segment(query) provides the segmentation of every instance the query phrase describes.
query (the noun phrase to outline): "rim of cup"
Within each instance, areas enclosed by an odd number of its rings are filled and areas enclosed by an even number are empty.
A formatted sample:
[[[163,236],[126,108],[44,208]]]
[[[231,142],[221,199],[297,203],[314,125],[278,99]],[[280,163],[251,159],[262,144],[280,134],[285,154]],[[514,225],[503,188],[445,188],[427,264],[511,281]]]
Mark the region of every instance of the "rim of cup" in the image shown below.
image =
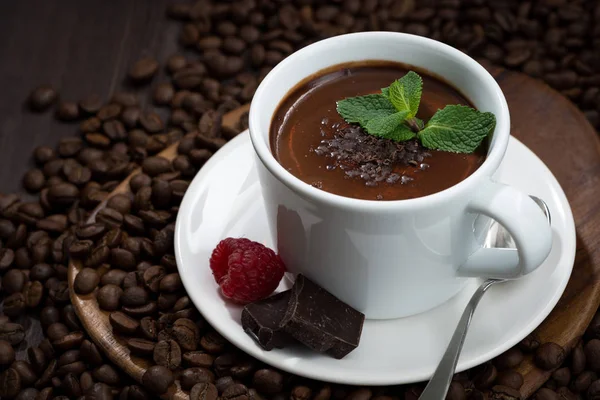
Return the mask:
[[[453,197],[464,191],[475,190],[478,182],[491,176],[499,166],[507,147],[510,134],[510,117],[507,103],[500,86],[486,69],[471,57],[455,48],[435,40],[410,34],[393,32],[361,32],[337,36],[316,42],[297,51],[290,55],[270,71],[258,87],[251,103],[249,114],[249,129],[252,145],[259,159],[270,173],[277,179],[302,197],[311,201],[343,209],[374,213],[433,207],[450,202]],[[286,72],[296,63],[306,63],[323,53],[343,51],[345,42],[366,40],[392,43],[397,42],[399,46],[418,46],[422,51],[435,54],[441,61],[450,60],[460,63],[473,79],[486,87],[496,105],[496,125],[485,161],[475,172],[462,181],[442,191],[429,195],[412,199],[400,200],[368,200],[346,197],[321,190],[306,183],[285,169],[275,158],[270,149],[270,126],[273,115],[278,106],[269,114],[269,126],[264,130],[263,104],[267,98],[272,97],[271,87],[279,80],[286,79]],[[298,84],[318,71],[307,69],[306,74],[293,82],[290,87],[292,91]],[[347,62],[377,60],[375,57],[363,58],[359,57],[350,57]],[[289,90],[278,99],[278,105],[289,92]],[[327,68],[338,64],[334,63],[323,68]],[[380,58],[384,61],[390,58]],[[467,96],[470,101],[477,103]]]

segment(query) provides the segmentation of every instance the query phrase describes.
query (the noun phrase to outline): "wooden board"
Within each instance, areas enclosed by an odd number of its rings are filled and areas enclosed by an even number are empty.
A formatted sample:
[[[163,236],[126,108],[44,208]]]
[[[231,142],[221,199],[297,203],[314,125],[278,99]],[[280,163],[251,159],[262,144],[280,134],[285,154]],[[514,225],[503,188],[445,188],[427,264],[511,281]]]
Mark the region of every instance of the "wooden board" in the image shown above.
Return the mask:
[[[600,206],[597,200],[597,189],[600,185],[600,142],[595,132],[583,115],[572,103],[543,83],[521,74],[488,67],[505,92],[511,112],[512,124],[512,134],[521,140],[540,157],[553,172],[563,187],[572,207],[577,230],[577,253],[573,273],[565,292],[555,309],[536,331],[543,341],[554,341],[569,350],[579,341],[600,303],[600,228],[596,222],[600,214]],[[112,336],[107,314],[99,310],[96,301],[89,296],[77,296],[71,289],[72,302],[89,335],[114,363],[118,365],[139,382],[147,364],[144,360],[130,356],[125,346]],[[530,397],[551,375],[534,367],[531,359],[527,358],[518,368],[526,380],[521,390],[523,398]],[[70,288],[80,266],[71,263],[69,270]],[[166,394],[164,398],[183,399],[186,395],[180,390]],[[171,147],[161,154],[169,159],[175,156],[175,147]],[[128,185],[124,182],[114,193],[128,190]],[[236,115],[231,114],[226,117],[229,124]]]

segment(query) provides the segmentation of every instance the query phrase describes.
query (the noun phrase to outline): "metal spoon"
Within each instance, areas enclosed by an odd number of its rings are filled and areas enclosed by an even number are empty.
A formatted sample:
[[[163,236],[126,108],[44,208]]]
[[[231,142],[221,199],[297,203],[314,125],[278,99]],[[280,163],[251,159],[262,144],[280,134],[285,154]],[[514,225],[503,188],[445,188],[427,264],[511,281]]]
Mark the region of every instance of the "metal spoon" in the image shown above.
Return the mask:
[[[457,362],[463,346],[469,326],[476,308],[480,300],[488,289],[495,284],[507,281],[504,279],[486,279],[475,292],[468,303],[460,319],[453,335],[445,352],[432,377],[419,398],[419,400],[444,400],[455,372]],[[509,248],[514,247],[514,241],[508,232],[499,224],[493,221],[485,245],[491,247],[496,247]],[[549,224],[551,223],[551,216],[547,204],[542,200],[534,196],[529,196],[535,201],[545,214]]]

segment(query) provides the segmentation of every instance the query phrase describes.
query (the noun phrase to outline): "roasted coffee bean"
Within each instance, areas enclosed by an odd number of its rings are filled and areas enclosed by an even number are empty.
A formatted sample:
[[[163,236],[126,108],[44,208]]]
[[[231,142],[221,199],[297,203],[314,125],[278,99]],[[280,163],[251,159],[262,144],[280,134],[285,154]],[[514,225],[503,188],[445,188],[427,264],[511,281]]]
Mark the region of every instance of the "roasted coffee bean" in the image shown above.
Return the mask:
[[[189,390],[195,385],[199,383],[214,383],[215,379],[214,373],[207,369],[198,367],[188,368],[183,371],[180,377],[181,385],[184,390]]]
[[[147,291],[142,287],[138,286],[134,286],[124,290],[123,294],[121,297],[121,302],[123,306],[130,307],[138,307],[146,304],[149,300],[149,295]]]
[[[12,398],[16,396],[21,390],[22,385],[21,378],[18,372],[14,368],[10,368],[0,373],[0,397],[5,398]]]
[[[21,379],[22,386],[32,386],[36,381],[38,377],[28,362],[21,360],[17,360],[11,364],[10,368],[16,371],[19,375]]]
[[[69,333],[67,326],[59,322],[57,322],[49,325],[46,329],[46,334],[51,341],[57,340],[63,337]]]
[[[136,265],[136,259],[134,255],[130,251],[123,249],[119,248],[115,248],[111,250],[111,262],[114,267],[120,268],[124,270],[133,270]]]
[[[37,281],[28,281],[24,286],[23,291],[23,295],[25,299],[25,303],[28,308],[33,308],[37,307],[40,303],[43,297],[44,292],[44,288],[41,282]]]
[[[222,400],[248,400],[248,390],[246,386],[242,384],[238,383],[234,383],[225,389],[225,390],[221,396]],[[296,400],[298,398],[294,397],[294,391],[293,390],[290,399]],[[310,398],[310,395],[305,398],[308,399]]]
[[[140,329],[142,336],[149,340],[154,341],[157,339],[158,329],[156,321],[150,317],[143,317],[140,322]]]
[[[478,389],[483,390],[487,389],[491,387],[495,381],[497,377],[497,369],[493,364],[489,363],[485,363],[478,367],[474,372],[473,382],[474,386]]]
[[[159,365],[154,365],[147,369],[142,378],[142,382],[145,387],[149,390],[158,394],[163,394],[167,392],[168,388],[174,381],[174,377],[172,372],[167,368],[163,366]]]
[[[47,306],[42,309],[40,313],[40,321],[44,326],[48,326],[52,324],[60,322],[60,312],[56,307],[52,306]]]
[[[11,364],[15,361],[15,352],[11,344],[7,340],[0,339],[0,366],[7,366]]]
[[[64,121],[72,121],[78,119],[79,115],[79,108],[77,102],[67,101],[61,101],[58,106],[56,112],[56,116],[59,120]]]
[[[127,341],[127,346],[133,355],[134,354],[144,356],[148,356],[153,354],[156,343],[145,339],[132,338]]]
[[[553,369],[559,366],[564,360],[566,356],[564,349],[560,346],[555,343],[551,342],[547,342],[542,344],[536,351],[534,360],[537,366],[543,369],[548,370]]]
[[[160,340],[156,345],[154,349],[153,358],[156,364],[169,368],[170,370],[174,370],[178,368],[181,364],[181,350],[179,345],[173,340]]]
[[[14,259],[14,252],[12,249],[4,248],[0,248],[0,270],[5,270],[10,267],[13,263]]]
[[[10,317],[15,317],[19,316],[25,312],[26,307],[25,296],[21,293],[14,293],[4,298],[3,306],[3,310],[4,314]]]
[[[201,338],[200,344],[203,349],[208,353],[213,354],[217,354],[222,353],[225,349],[227,342],[221,335],[214,331],[210,331]]]
[[[214,358],[212,355],[205,353],[201,351],[191,351],[183,354],[183,363],[189,367],[197,367],[210,368],[214,362]]]
[[[524,357],[522,352],[519,348],[513,347],[500,355],[494,359],[494,364],[498,370],[503,370],[516,367],[521,363]]]
[[[499,385],[495,385],[497,386],[492,387],[490,399],[497,400],[520,400],[521,398],[519,391],[509,387]]]
[[[57,158],[57,154],[56,154],[55,150],[50,147],[46,146],[39,146],[35,148],[33,155],[35,161],[38,165],[42,165],[52,160]]]
[[[198,383],[191,388],[190,395],[190,400],[217,400],[218,396],[218,392],[216,387],[211,383]]]
[[[57,366],[60,367],[64,365],[70,364],[75,362],[80,361],[80,351],[78,350],[68,350],[59,357],[57,361]]]
[[[47,365],[47,359],[43,351],[38,347],[28,347],[27,352],[28,360],[35,372],[39,374],[43,372]]]
[[[22,270],[15,269],[11,269],[6,272],[2,278],[2,288],[6,294],[11,294],[16,293],[22,291],[23,288],[26,281],[26,277]]]
[[[162,279],[165,275],[165,271],[163,267],[159,266],[153,266],[146,270],[143,274],[143,279],[145,287],[151,291],[155,293],[159,291],[160,283]]]
[[[187,61],[185,57],[181,55],[176,54],[171,56],[167,59],[166,66],[168,72],[172,74],[183,68],[187,65]]]
[[[163,82],[155,87],[153,94],[153,100],[155,104],[160,105],[169,105],[175,93],[175,90],[172,84],[168,82]]]
[[[81,357],[87,364],[92,365],[99,365],[103,363],[103,358],[98,349],[96,345],[88,340],[84,340],[81,345],[80,349],[80,353]]]
[[[275,394],[279,392],[283,389],[284,379],[282,374],[277,371],[270,369],[262,369],[255,372],[252,383],[255,388],[260,392],[269,395]]]
[[[146,57],[140,59],[133,64],[128,73],[130,79],[137,83],[141,83],[149,80],[155,75],[157,71],[159,66],[157,61],[150,57]]]
[[[84,266],[88,268],[96,268],[102,264],[108,261],[110,254],[110,250],[108,246],[101,244],[93,248],[90,254],[84,262]]]
[[[585,359],[587,360],[587,364],[588,368],[595,372],[600,372],[600,339],[592,339],[586,343],[584,348],[585,354]]]
[[[79,240],[75,241],[69,246],[68,250],[71,257],[78,258],[83,258],[87,256],[90,252],[93,246],[94,242],[92,240],[88,240]]]
[[[217,389],[219,394],[223,394],[226,389],[235,383],[235,382],[231,376],[223,376],[225,377],[220,377],[215,383],[215,385]]]
[[[123,313],[118,311],[110,312],[109,320],[113,329],[120,333],[125,334],[134,334],[138,330],[139,326],[139,322]]]
[[[587,390],[587,399],[590,400],[596,400],[600,399],[600,380],[596,380],[591,384]]]
[[[200,333],[198,328],[192,320],[184,318],[176,320],[173,326],[172,331],[173,336],[180,346],[182,350],[187,351],[191,351],[196,350],[200,337]]]
[[[123,282],[122,286],[124,290],[130,287],[137,286],[139,283],[137,273],[138,272],[131,272],[127,273],[123,281]]]
[[[114,311],[118,309],[120,305],[120,300],[123,293],[122,289],[114,284],[106,284],[100,288],[97,294],[97,299],[99,306],[102,310],[109,311]]]
[[[162,292],[172,293],[177,291],[183,288],[182,282],[178,273],[173,273],[166,275],[162,278],[160,282],[159,289]]]
[[[84,334],[80,330],[75,332],[71,332],[58,339],[54,340],[52,343],[53,347],[60,351],[64,351],[80,346],[84,339]]]
[[[74,290],[79,294],[88,294],[95,290],[101,280],[96,270],[89,268],[84,268],[76,275],[74,282]]]
[[[50,187],[48,193],[48,199],[51,204],[56,207],[69,207],[78,199],[79,195],[79,189],[75,185],[68,183],[62,183]]]
[[[592,371],[584,371],[575,378],[569,387],[574,393],[582,393],[586,392],[591,384],[598,379],[597,374]]]
[[[118,372],[114,368],[108,364],[103,364],[95,369],[92,373],[93,378],[97,381],[104,383],[110,386],[115,386],[119,384],[120,380]]]
[[[120,227],[123,222],[123,215],[118,211],[111,208],[104,208],[99,210],[96,216],[96,221],[102,223],[106,226],[112,228]]]
[[[30,107],[32,111],[41,112],[46,110],[58,99],[58,93],[52,86],[48,85],[42,85],[34,89],[29,96],[28,102]]]
[[[571,364],[570,369],[573,375],[577,375],[584,371],[586,364],[586,357],[583,346],[582,346],[581,342],[575,346],[572,352],[571,357]]]
[[[110,103],[101,107],[97,112],[96,117],[101,121],[107,121],[118,117],[123,109],[122,105],[115,103]],[[110,127],[106,130],[106,122],[103,122],[103,129],[108,137],[112,139],[111,135],[108,134],[108,131],[113,131],[114,128]]]
[[[23,179],[23,185],[25,189],[33,193],[40,191],[46,184],[46,180],[42,170],[35,168],[28,171],[25,175]]]
[[[151,177],[153,177],[163,173],[171,171],[171,165],[170,161],[164,158],[165,157],[156,156],[154,157],[147,157],[142,164],[142,168],[144,172]]]

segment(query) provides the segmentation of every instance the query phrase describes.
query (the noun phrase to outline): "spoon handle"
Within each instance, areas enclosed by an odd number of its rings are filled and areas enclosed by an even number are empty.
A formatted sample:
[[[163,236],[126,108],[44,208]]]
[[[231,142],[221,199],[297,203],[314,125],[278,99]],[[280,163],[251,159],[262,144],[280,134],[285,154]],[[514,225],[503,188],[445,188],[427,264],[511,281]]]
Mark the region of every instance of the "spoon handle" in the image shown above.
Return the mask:
[[[490,279],[483,282],[472,296],[462,315],[446,350],[432,377],[419,398],[419,400],[444,400],[454,374],[458,359],[474,312],[481,298],[488,288],[498,281]]]

